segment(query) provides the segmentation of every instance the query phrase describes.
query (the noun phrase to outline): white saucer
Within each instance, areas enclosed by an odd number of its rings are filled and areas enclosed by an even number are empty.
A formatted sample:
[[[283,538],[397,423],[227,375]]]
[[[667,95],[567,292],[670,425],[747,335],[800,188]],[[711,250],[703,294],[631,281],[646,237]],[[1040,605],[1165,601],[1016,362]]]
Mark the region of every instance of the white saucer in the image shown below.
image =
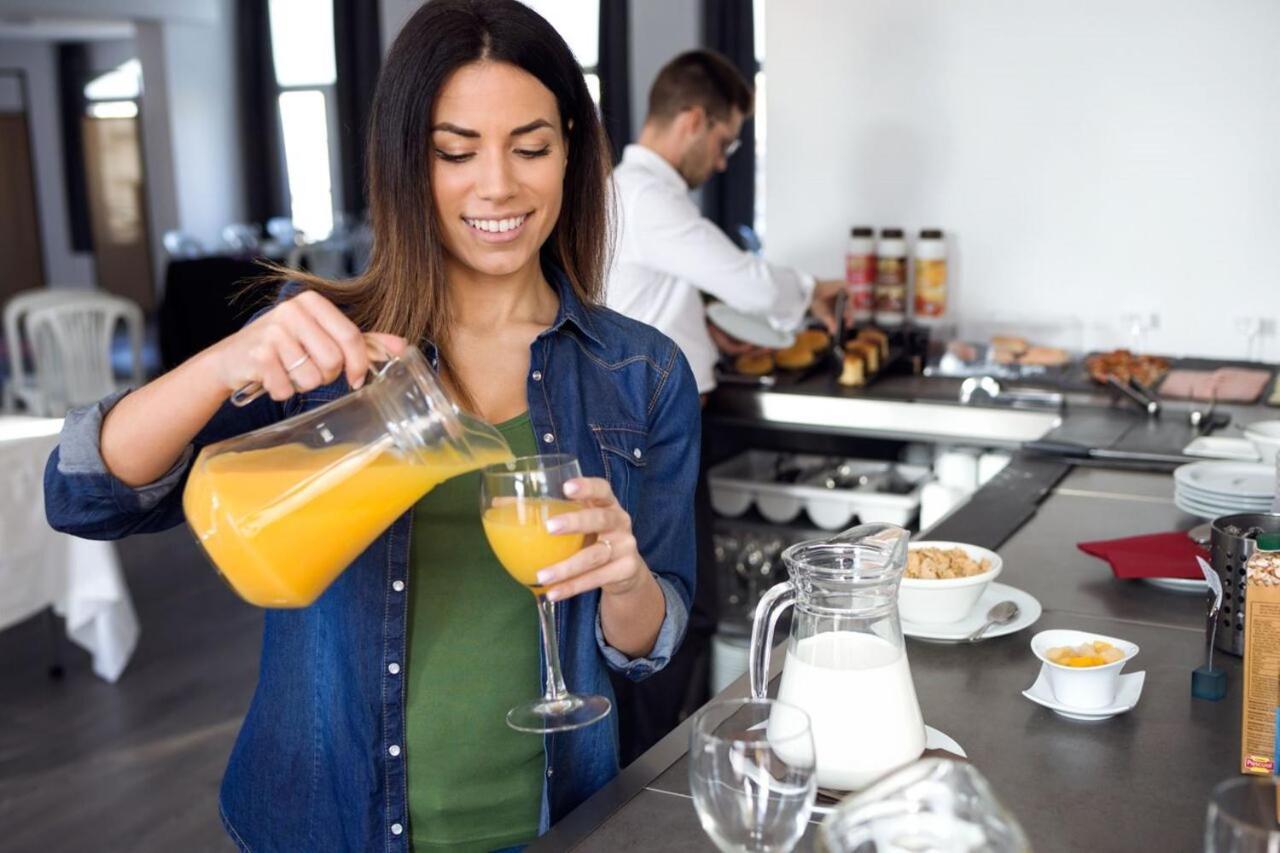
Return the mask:
[[[733,337],[741,341],[759,346],[777,349],[789,347],[795,342],[795,335],[778,331],[766,319],[738,311],[723,303],[716,302],[707,306],[707,316],[714,324]]]
[[[1210,458],[1255,462],[1259,460],[1259,456],[1249,439],[1226,436],[1201,436],[1195,437],[1182,451],[1183,455]]]
[[[1131,710],[1138,702],[1145,679],[1145,671],[1121,674],[1116,697],[1111,706],[1105,708],[1082,710],[1060,703],[1053,694],[1043,663],[1037,678],[1031,687],[1022,692],[1024,696],[1036,703],[1052,710],[1059,715],[1070,719],[1084,721],[1100,721]]]
[[[925,725],[926,736],[925,743],[925,750],[939,750],[948,752],[961,758],[967,758],[967,754],[964,750],[953,738],[931,726]],[[826,804],[819,802],[815,802],[812,813],[824,815],[832,813],[837,807],[833,804]],[[839,793],[845,794],[854,792],[839,792],[831,791],[832,795]]]
[[[966,618],[955,623],[918,623],[902,620],[902,629],[906,636],[924,640],[943,642],[955,642],[964,641],[986,621],[986,615],[994,604],[1007,600],[1013,601],[1019,608],[1019,617],[1004,625],[993,625],[983,636],[984,640],[1014,633],[1030,626],[1038,620],[1042,611],[1040,602],[1030,594],[1008,585],[992,581]]]
[[[1195,495],[1206,497],[1214,496],[1227,499],[1267,499],[1273,496],[1275,487],[1273,466],[1258,462],[1204,461],[1181,466],[1174,471],[1175,482]]]

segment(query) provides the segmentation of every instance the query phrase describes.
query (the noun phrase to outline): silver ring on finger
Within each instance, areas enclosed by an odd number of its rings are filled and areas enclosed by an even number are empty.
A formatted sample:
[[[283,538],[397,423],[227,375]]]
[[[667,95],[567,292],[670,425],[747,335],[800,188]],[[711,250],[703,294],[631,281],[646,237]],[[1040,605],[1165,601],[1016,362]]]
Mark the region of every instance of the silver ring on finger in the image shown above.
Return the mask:
[[[310,360],[310,354],[304,353],[304,354],[287,366],[285,368],[286,373],[292,373],[292,372],[306,363]]]

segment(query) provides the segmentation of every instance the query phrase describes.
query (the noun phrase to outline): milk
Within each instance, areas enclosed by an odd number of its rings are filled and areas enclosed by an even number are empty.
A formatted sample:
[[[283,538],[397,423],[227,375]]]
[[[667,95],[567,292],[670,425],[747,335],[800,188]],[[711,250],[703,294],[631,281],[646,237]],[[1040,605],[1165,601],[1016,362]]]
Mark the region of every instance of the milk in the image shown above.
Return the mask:
[[[922,754],[925,742],[924,726],[904,650],[878,637],[856,632],[827,632],[789,643],[777,699],[804,709],[810,715],[816,754],[817,785],[842,790],[860,789],[887,772],[917,759]],[[770,738],[776,752],[786,759],[787,746]]]

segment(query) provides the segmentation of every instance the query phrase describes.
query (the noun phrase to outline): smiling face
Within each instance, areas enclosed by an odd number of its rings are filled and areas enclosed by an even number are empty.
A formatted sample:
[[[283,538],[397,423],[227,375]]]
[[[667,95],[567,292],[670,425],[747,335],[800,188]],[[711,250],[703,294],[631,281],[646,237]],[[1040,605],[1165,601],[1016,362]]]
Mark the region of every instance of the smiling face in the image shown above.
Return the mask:
[[[431,182],[436,215],[441,228],[446,261],[487,276],[503,277],[519,273],[538,263],[539,250],[553,230],[560,214],[568,153],[556,99],[535,77],[511,64],[481,61],[461,67],[445,82],[435,103],[429,152]]]

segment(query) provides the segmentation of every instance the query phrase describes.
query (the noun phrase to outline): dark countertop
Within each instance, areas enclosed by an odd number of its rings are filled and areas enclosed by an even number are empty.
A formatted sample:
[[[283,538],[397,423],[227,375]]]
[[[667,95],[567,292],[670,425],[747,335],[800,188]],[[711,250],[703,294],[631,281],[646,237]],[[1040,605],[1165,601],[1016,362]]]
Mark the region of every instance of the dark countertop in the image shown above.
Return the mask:
[[[1200,596],[1169,592],[1142,582],[1113,580],[1105,564],[1076,550],[1077,541],[1190,527],[1193,521],[1173,507],[1168,474],[1067,467],[1058,461],[1019,459],[963,508],[936,525],[929,536],[974,540],[987,519],[987,543],[996,547],[1006,563],[1002,580],[1034,594],[1046,609],[1035,627],[974,646],[932,644],[908,639],[908,654],[925,721],[955,738],[1025,828],[1036,851],[1199,849],[1208,794],[1213,785],[1237,771],[1240,717],[1240,660],[1221,654],[1216,658],[1229,674],[1227,699],[1216,704],[1190,698],[1190,671],[1204,656],[1204,601]],[[713,850],[687,795],[687,721],[532,846],[529,850]],[[1142,698],[1135,710],[1102,723],[1066,721],[1019,695],[1034,681],[1038,664],[1027,645],[1035,631],[1052,627],[1072,627],[1131,640],[1142,650],[1126,670],[1147,672]],[[1016,529],[1006,531],[1008,508],[1021,501],[1030,507]],[[745,677],[723,691],[723,699],[746,695]],[[799,848],[812,849],[813,826]]]

